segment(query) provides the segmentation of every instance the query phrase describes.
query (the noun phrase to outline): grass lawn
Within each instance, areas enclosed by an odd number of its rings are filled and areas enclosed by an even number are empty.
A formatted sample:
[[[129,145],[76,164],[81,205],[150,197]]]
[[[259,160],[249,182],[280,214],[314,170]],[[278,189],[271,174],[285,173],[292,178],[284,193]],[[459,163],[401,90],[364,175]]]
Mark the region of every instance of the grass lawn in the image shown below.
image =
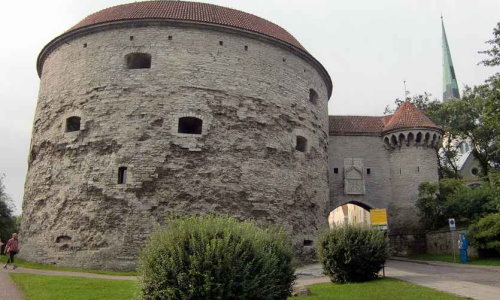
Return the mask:
[[[454,262],[452,254],[440,254],[442,255],[434,254],[414,254],[408,258],[420,260],[441,261],[444,262],[452,262],[460,263],[460,259],[458,255],[455,258]],[[500,257],[498,258],[487,258],[471,259],[467,264],[475,265],[496,266],[500,266]]]
[[[78,268],[62,267],[51,265],[46,264],[42,264],[34,262],[25,261],[16,257],[15,260],[15,264],[22,267],[34,269],[52,270],[65,271],[78,272],[82,272],[100,274],[110,275],[125,276],[135,276],[137,272],[119,272],[102,270],[80,269]],[[0,263],[5,264],[7,260],[7,256],[2,255],[0,258]]]
[[[111,280],[75,277],[37,275],[17,273],[10,273],[11,277],[26,295],[26,300],[64,300],[68,299],[77,300],[118,300],[135,299],[139,290],[137,282],[125,280]],[[379,300],[394,299],[409,300],[413,299],[440,300],[450,300],[465,299],[390,278],[385,278],[365,283],[347,284],[342,285],[330,283],[313,285],[309,286],[312,296],[290,298],[290,300],[332,300],[336,299],[349,300],[362,299]]]
[[[14,282],[19,286],[26,296],[25,300],[100,300],[104,299],[109,300],[119,300],[134,299],[138,288],[137,282],[128,280],[112,280],[76,277],[39,275],[16,273],[11,273],[10,275]]]
[[[384,278],[373,281],[361,283],[346,284],[342,284],[325,283],[308,286],[311,292],[311,296],[298,297],[290,298],[290,300],[333,300],[337,299],[360,300],[364,300],[368,299],[373,300],[401,299],[409,300],[413,299],[418,300],[424,299],[429,300],[439,300],[466,299],[431,289],[415,285],[395,279],[389,278]]]

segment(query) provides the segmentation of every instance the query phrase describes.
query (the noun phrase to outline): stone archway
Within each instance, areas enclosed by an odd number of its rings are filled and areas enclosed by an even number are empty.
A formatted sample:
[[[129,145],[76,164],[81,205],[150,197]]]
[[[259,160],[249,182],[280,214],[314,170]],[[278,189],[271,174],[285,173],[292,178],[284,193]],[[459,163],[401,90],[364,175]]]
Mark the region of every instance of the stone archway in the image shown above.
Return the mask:
[[[370,210],[372,207],[364,203],[356,201],[351,201],[345,203],[338,206],[329,213],[328,218],[328,223],[330,228],[337,226],[346,224],[357,225],[361,225],[370,226],[371,223],[370,218]]]

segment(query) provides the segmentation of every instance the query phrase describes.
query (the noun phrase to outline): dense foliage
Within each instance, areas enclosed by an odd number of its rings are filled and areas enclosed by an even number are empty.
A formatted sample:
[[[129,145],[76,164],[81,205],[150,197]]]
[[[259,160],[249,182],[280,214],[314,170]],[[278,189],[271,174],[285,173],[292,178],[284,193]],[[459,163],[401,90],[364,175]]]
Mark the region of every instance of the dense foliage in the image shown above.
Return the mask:
[[[498,212],[499,206],[499,200],[492,184],[486,183],[479,187],[473,189],[465,186],[460,180],[452,179],[443,179],[438,184],[426,182],[419,185],[419,196],[416,204],[421,216],[421,219],[426,229],[433,230],[446,226],[448,218],[455,218],[458,226],[466,226],[484,216],[488,214]]]
[[[480,250],[487,251],[496,252],[496,255],[500,255],[500,213],[488,215],[480,219],[469,227],[469,236],[471,244],[476,247]]]
[[[389,256],[389,243],[383,232],[375,229],[346,225],[325,231],[321,234],[318,240],[318,257],[323,266],[325,275],[329,276],[332,281],[340,283],[368,281],[375,278]]]
[[[290,240],[282,230],[276,228],[262,229],[250,222],[240,222],[234,218],[213,216],[199,217],[191,217],[171,218],[167,219],[167,227],[154,233],[140,256],[139,271],[143,299],[288,299],[295,277],[292,261],[293,257]]]
[[[10,238],[12,233],[16,232],[16,225],[15,218],[12,214],[12,209],[10,199],[5,192],[5,188],[3,182],[3,178],[4,178],[2,174],[0,174],[0,237],[4,243]]]

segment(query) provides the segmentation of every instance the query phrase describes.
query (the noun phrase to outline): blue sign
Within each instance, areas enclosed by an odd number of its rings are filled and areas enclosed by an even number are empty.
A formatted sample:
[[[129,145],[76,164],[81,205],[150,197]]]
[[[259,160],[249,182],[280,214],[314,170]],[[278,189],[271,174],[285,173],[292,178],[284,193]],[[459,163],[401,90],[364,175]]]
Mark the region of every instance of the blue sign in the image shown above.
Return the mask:
[[[447,221],[449,221],[449,226],[451,231],[452,231],[456,230],[456,223],[454,218],[451,218]]]

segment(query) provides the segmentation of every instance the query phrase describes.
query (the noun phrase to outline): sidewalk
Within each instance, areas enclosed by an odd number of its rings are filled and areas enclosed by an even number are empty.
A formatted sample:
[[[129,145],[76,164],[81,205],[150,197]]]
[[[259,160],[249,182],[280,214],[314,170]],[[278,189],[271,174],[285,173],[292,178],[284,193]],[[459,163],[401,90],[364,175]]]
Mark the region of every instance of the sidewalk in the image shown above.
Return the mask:
[[[428,260],[421,260],[411,259],[403,257],[391,257],[390,260],[396,261],[400,261],[414,263],[431,265],[436,266],[460,267],[466,268],[479,269],[500,272],[500,266],[494,266],[476,265],[472,265],[465,263],[466,264],[460,263],[454,263],[438,261]]]
[[[20,290],[15,283],[11,280],[9,275],[7,274],[12,270],[6,270],[0,267],[0,299],[17,300],[23,300],[24,296]]]

